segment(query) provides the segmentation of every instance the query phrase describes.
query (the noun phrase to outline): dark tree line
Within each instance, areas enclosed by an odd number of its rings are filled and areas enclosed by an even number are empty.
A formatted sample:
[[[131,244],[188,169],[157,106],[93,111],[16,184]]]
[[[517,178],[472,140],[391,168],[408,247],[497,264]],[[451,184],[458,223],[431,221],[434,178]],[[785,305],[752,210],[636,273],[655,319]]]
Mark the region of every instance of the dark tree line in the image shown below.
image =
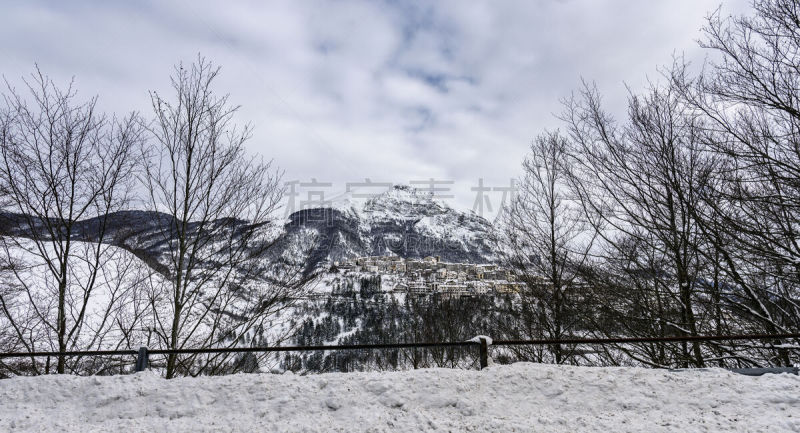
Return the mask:
[[[458,341],[478,335],[490,335],[501,318],[503,309],[496,307],[500,300],[490,296],[448,299],[426,296],[400,296],[390,293],[371,293],[363,296],[359,291],[351,291],[296,308],[306,319],[298,325],[293,341],[297,345],[348,344],[380,344],[404,342],[429,342]],[[280,359],[280,368],[301,372],[387,370],[439,367],[458,368],[477,368],[477,350],[472,346],[458,347],[399,349],[347,350],[307,353],[288,353]]]

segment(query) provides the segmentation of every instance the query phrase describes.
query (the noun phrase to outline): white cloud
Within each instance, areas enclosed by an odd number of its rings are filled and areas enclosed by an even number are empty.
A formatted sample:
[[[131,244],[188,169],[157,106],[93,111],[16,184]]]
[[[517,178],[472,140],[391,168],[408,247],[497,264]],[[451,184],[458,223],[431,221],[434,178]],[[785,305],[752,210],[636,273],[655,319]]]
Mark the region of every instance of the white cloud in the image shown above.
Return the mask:
[[[411,2],[352,1],[194,2],[187,1],[114,4],[110,2],[11,2],[0,17],[2,72],[12,83],[32,70],[34,61],[60,82],[75,76],[82,95],[100,94],[103,107],[116,112],[149,110],[147,89],[166,90],[172,65],[179,61],[192,62],[198,51],[224,67],[217,88],[242,107],[240,119],[256,126],[250,149],[276,161],[290,179],[331,181],[342,191],[346,182],[364,179],[400,182],[430,178],[456,180],[457,205],[470,208],[475,198],[470,189],[482,177],[490,187],[504,185],[517,174],[529,142],[541,128],[558,126],[552,114],[561,110],[559,101],[579,85],[581,76],[597,82],[612,110],[621,112],[626,97],[623,81],[637,89],[677,52],[699,61],[703,55],[695,43],[705,15],[717,6],[716,1],[677,0],[652,2],[606,0],[461,2],[456,0]],[[725,11],[744,12],[745,0],[725,3]]]

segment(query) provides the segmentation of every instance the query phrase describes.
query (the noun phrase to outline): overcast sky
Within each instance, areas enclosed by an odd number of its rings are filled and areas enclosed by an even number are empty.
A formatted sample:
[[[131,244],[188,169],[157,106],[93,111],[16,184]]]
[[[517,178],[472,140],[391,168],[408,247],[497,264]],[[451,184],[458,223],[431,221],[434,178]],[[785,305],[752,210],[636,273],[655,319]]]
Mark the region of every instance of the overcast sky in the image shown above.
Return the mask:
[[[134,110],[149,114],[148,90],[166,90],[173,64],[193,61],[199,52],[223,67],[216,90],[230,94],[232,103],[241,104],[240,122],[249,122],[256,128],[248,149],[273,159],[285,172],[285,180],[332,182],[328,197],[344,190],[347,182],[371,181],[401,183],[429,179],[452,181],[453,207],[472,209],[479,177],[487,187],[503,186],[520,173],[520,164],[532,139],[540,130],[559,126],[553,115],[561,110],[559,101],[579,86],[581,77],[597,83],[611,111],[621,114],[626,96],[624,82],[636,90],[676,53],[700,63],[706,54],[695,44],[705,16],[720,5],[720,0],[606,1],[597,0],[461,1],[262,1],[244,2],[178,1],[129,2],[49,1],[5,1],[0,16],[0,71],[12,84],[31,72],[35,63],[62,84],[74,75],[81,96],[99,95],[102,108],[119,113]],[[747,0],[730,0],[721,5],[726,13],[746,12]],[[496,211],[501,192],[488,195]]]

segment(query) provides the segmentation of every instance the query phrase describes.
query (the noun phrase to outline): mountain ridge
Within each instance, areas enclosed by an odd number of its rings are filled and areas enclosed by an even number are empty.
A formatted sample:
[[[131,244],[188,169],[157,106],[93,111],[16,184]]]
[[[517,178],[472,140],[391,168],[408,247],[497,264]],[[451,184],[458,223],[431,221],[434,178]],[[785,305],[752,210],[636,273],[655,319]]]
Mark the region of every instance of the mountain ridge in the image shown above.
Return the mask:
[[[439,256],[445,261],[471,263],[490,263],[495,259],[488,238],[493,226],[487,220],[473,213],[459,212],[427,193],[404,185],[396,185],[391,188],[364,201],[346,200],[328,207],[317,207],[295,211],[286,220],[270,224],[264,229],[272,231],[267,238],[273,243],[266,250],[267,260],[290,260],[304,263],[304,273],[309,274],[321,270],[335,261],[364,256],[396,255],[406,258],[422,258],[426,256]],[[170,218],[167,214],[144,210],[125,210],[108,214],[104,243],[123,248],[131,252],[156,271],[165,274],[168,268],[163,256],[163,245],[171,239],[164,237]],[[32,237],[30,225],[37,226],[36,220],[19,213],[0,212],[0,235],[26,237]],[[98,217],[75,221],[74,240],[95,241],[100,238]],[[233,219],[223,222],[235,228],[246,226],[248,221]]]

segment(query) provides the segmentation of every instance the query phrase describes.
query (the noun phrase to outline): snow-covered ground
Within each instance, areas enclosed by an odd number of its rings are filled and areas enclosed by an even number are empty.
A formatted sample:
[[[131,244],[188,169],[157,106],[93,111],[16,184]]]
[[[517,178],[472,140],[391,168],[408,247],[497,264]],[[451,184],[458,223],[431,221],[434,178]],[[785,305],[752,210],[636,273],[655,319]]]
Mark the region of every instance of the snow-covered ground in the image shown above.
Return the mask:
[[[786,374],[749,377],[718,370],[672,372],[650,369],[566,367],[521,363],[508,366],[494,366],[482,371],[435,369],[388,373],[341,373],[305,376],[264,374],[215,377],[183,378],[168,381],[151,372],[125,376],[99,377],[49,376],[0,380],[0,431],[439,431],[605,431],[800,431],[800,377]]]

